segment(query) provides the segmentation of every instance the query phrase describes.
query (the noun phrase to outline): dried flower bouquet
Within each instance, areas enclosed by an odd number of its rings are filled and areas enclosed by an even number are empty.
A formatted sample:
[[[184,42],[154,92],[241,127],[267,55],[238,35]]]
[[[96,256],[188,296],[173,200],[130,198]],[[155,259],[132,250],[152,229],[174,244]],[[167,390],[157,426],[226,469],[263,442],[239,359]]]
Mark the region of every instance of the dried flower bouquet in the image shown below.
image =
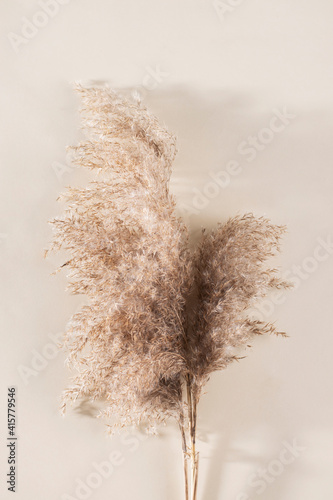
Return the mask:
[[[69,270],[69,286],[73,293],[86,295],[89,300],[72,318],[65,337],[69,363],[77,372],[72,385],[65,391],[64,405],[83,397],[105,401],[100,416],[107,418],[111,429],[132,425],[145,425],[148,430],[170,418],[176,419],[181,432],[184,460],[185,498],[195,500],[197,496],[199,454],[196,447],[197,407],[202,390],[212,372],[225,368],[237,358],[238,348],[247,344],[254,335],[277,332],[272,324],[250,319],[247,311],[273,288],[286,288],[288,284],[266,265],[266,260],[277,253],[284,228],[250,214],[233,218],[209,232],[204,231],[196,250],[191,250],[188,241],[188,228],[176,214],[175,200],[169,191],[169,181],[177,142],[147,109],[138,103],[129,101],[108,88],[78,88],[83,103],[81,113],[87,139],[74,148],[74,164],[98,171],[99,176],[84,189],[71,188],[63,195],[68,204],[64,215],[52,221],[55,231],[52,248],[65,248],[69,253],[69,260],[62,266]]]

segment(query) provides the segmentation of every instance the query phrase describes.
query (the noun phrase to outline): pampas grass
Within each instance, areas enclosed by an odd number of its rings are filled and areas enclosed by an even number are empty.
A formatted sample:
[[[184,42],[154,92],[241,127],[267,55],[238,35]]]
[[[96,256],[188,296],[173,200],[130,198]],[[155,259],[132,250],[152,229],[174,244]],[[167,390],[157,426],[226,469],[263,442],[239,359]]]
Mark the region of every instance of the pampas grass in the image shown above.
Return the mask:
[[[67,204],[64,215],[52,221],[54,229],[53,249],[64,248],[70,256],[62,268],[68,270],[69,289],[75,294],[84,294],[89,300],[71,319],[64,340],[69,365],[77,372],[72,384],[64,393],[63,407],[82,398],[104,401],[104,406],[99,415],[106,418],[111,431],[130,425],[145,425],[148,431],[171,418],[176,420],[181,431],[184,460],[185,498],[195,500],[197,493],[199,455],[196,448],[197,407],[202,390],[212,372],[225,368],[238,357],[239,348],[247,344],[253,336],[277,332],[272,324],[250,319],[246,312],[273,288],[285,288],[289,285],[278,276],[277,270],[266,267],[266,261],[277,253],[284,228],[249,214],[231,219],[210,232],[204,230],[196,251],[190,250],[187,227],[177,215],[175,201],[169,190],[169,181],[176,150],[176,140],[144,106],[129,101],[107,88],[84,88],[77,86],[82,102],[81,113],[86,140],[73,148],[74,164],[94,170],[100,175],[84,189],[69,188],[63,196]]]

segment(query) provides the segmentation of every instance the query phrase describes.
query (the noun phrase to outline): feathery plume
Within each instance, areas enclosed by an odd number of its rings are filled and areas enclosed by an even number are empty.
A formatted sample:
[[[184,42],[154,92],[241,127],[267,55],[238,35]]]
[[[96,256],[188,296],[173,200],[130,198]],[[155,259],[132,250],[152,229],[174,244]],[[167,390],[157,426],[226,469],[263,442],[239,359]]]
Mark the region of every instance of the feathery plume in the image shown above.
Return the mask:
[[[89,300],[71,319],[63,342],[68,354],[68,363],[76,372],[73,382],[64,394],[64,406],[81,398],[104,401],[104,406],[99,415],[108,419],[111,430],[128,425],[146,425],[148,430],[171,417],[177,420],[181,432],[184,457],[185,498],[197,499],[198,453],[196,449],[196,424],[197,406],[202,388],[212,372],[224,368],[237,357],[234,350],[245,345],[255,334],[278,333],[273,325],[248,318],[248,310],[273,288],[285,288],[290,285],[279,277],[276,270],[265,267],[265,261],[277,253],[284,228],[249,214],[231,219],[210,232],[204,232],[197,249],[192,253],[188,244],[188,229],[176,213],[175,201],[169,190],[169,181],[176,150],[176,140],[145,107],[129,101],[108,88],[78,88],[82,101],[81,116],[87,139],[72,149],[74,165],[86,167],[99,174],[84,188],[69,188],[63,196],[67,203],[64,215],[52,221],[54,228],[53,249],[64,248],[69,254],[69,260],[61,267],[68,270],[69,289],[75,294],[84,294]],[[189,458],[191,462],[190,474],[188,468]]]

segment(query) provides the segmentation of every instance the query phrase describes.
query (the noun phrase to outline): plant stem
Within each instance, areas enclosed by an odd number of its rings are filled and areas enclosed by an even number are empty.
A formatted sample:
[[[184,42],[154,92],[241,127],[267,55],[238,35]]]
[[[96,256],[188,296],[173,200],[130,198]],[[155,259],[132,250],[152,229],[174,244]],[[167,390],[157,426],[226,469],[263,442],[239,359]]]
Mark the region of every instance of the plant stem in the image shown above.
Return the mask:
[[[199,455],[196,451],[196,432],[197,410],[197,406],[196,399],[193,394],[192,386],[192,382],[189,375],[186,380],[187,386],[187,393],[188,415],[189,426],[190,446],[191,468],[191,500],[197,500],[198,466]]]
[[[184,470],[185,490],[185,500],[189,500],[189,487],[188,466],[188,454],[187,449],[186,436],[184,428],[184,421],[182,417],[180,424],[180,429],[182,437],[182,444],[183,456]]]

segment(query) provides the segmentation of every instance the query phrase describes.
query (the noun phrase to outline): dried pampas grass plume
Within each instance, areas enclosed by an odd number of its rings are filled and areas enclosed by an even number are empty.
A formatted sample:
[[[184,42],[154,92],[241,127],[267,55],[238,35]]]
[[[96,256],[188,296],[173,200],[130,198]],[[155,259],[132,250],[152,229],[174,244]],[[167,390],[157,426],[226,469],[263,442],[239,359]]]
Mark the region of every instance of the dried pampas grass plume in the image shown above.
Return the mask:
[[[188,229],[176,213],[175,201],[169,190],[169,181],[176,150],[176,140],[144,106],[130,102],[108,88],[84,88],[78,85],[77,90],[82,100],[82,120],[87,139],[72,149],[74,165],[90,168],[99,174],[85,189],[71,188],[62,197],[68,202],[64,215],[52,221],[54,228],[53,249],[65,248],[70,258],[62,267],[68,270],[69,287],[74,294],[83,294],[90,300],[71,319],[64,341],[70,366],[76,370],[76,376],[64,395],[64,405],[84,397],[105,402],[100,415],[107,418],[111,430],[130,425],[145,425],[148,430],[172,417],[177,421],[181,431],[184,457],[185,498],[197,499],[198,455],[196,448],[196,424],[197,406],[201,392],[211,373],[224,368],[237,357],[236,349],[247,344],[254,335],[276,332],[274,325],[250,319],[246,312],[273,288],[285,288],[289,285],[264,263],[279,250],[279,244],[284,228],[249,214],[231,219],[210,232],[204,231],[197,249],[193,252],[188,246]]]

